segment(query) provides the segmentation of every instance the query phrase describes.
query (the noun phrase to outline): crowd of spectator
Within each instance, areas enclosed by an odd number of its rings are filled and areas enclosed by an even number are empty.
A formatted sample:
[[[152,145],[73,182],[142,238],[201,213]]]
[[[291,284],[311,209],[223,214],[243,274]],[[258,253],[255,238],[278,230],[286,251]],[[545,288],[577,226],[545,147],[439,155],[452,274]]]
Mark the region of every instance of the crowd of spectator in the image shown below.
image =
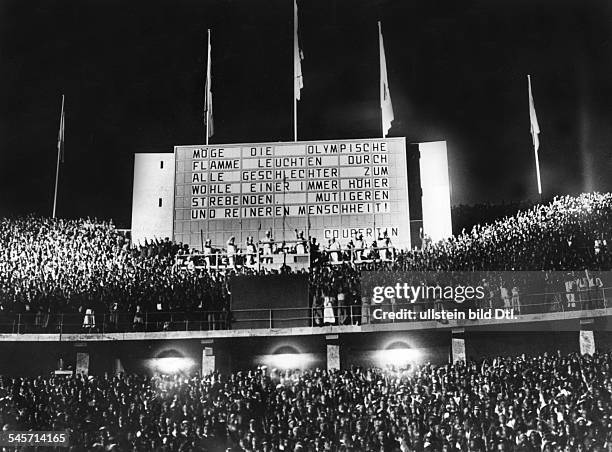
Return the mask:
[[[139,375],[0,378],[0,424],[7,430],[69,431],[73,451],[220,451],[253,452],[257,451],[330,452],[370,451],[393,452],[442,451],[454,452],[515,451],[525,452],[586,451],[608,451],[612,446],[612,354],[599,352],[591,356],[550,354],[498,358],[436,366],[430,364],[407,366],[402,369],[353,368],[345,370],[269,370],[265,367],[230,374],[143,376]]]
[[[475,225],[482,224],[489,224],[507,217],[516,215],[518,212],[528,210],[534,207],[537,204],[529,199],[524,201],[519,201],[495,203],[462,204],[456,205],[451,207],[452,224],[453,234],[457,235],[461,233],[465,230],[471,230]]]
[[[24,218],[0,220],[0,315],[29,314],[35,317],[37,326],[44,327],[53,321],[58,314],[91,313],[91,317],[85,317],[89,326],[95,326],[95,314],[109,314],[109,320],[118,322],[127,317],[137,325],[143,320],[139,313],[159,312],[158,321],[163,324],[167,320],[162,313],[174,312],[223,311],[228,305],[225,273],[215,272],[180,272],[174,270],[175,255],[184,248],[167,240],[147,243],[142,246],[132,247],[128,238],[110,223],[88,220],[71,220],[28,217]]]
[[[57,315],[79,315],[85,329],[96,329],[96,321],[104,313],[107,331],[129,328],[139,329],[152,317],[157,329],[164,329],[179,321],[194,321],[204,328],[226,328],[231,324],[229,280],[236,273],[265,273],[269,271],[253,264],[255,258],[262,260],[279,249],[268,234],[258,242],[262,245],[257,249],[251,236],[247,241],[248,262],[244,265],[237,265],[238,245],[230,239],[223,269],[194,265],[196,250],[165,240],[132,247],[128,238],[110,222],[27,217],[15,219],[0,219],[0,324],[16,315],[27,314],[37,330],[48,330],[57,324]],[[323,323],[326,307],[334,313],[334,323],[353,318],[362,302],[360,272],[364,270],[389,271],[433,271],[612,270],[612,193],[590,193],[556,198],[549,204],[540,205],[489,224],[475,225],[472,230],[435,243],[425,239],[421,248],[409,250],[394,249],[392,237],[360,238],[342,244],[333,240],[325,247],[296,230],[296,240],[291,247],[282,244],[280,249],[310,253],[310,298]],[[290,272],[291,268],[283,266],[277,271]]]
[[[472,230],[433,244],[428,244],[422,253],[404,253],[395,265],[405,269],[416,270],[472,271],[479,270],[489,271],[580,270],[602,270],[612,268],[612,193],[587,193],[576,197],[566,196],[555,198],[550,204],[540,205],[489,224],[475,225]]]

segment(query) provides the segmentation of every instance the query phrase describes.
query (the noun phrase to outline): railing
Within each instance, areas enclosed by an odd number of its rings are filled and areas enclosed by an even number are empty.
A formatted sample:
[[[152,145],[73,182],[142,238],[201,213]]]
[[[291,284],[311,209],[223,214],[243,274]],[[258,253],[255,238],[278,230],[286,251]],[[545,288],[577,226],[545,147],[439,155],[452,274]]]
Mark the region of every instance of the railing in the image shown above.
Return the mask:
[[[259,271],[263,269],[270,270],[279,270],[284,266],[288,266],[293,270],[310,269],[311,255],[306,245],[306,253],[301,253],[283,249],[268,253],[264,252],[263,248],[259,248],[256,252],[240,251],[229,253],[225,250],[217,250],[205,253],[178,254],[175,258],[175,268],[182,270],[199,270],[226,271],[231,269],[248,268]],[[333,265],[349,264],[353,265],[380,262],[393,262],[396,257],[396,249],[392,247],[378,247],[376,248],[362,248],[326,249],[320,250],[319,254],[327,256],[327,262]]]
[[[238,252],[229,254],[225,252],[215,252],[207,254],[180,254],[176,256],[175,263],[175,268],[179,270],[208,270],[224,272],[231,269],[248,268],[259,272],[263,269],[272,270],[279,270],[284,266],[288,266],[294,271],[310,268],[310,254],[306,253],[284,252],[280,252],[272,254],[257,254],[246,252]]]
[[[438,301],[410,303],[403,302],[378,304],[367,301],[345,305],[324,306],[319,304],[311,307],[237,310],[231,311],[209,311],[201,309],[189,312],[166,312],[158,311],[131,313],[120,312],[99,314],[68,313],[54,314],[36,313],[6,314],[0,315],[0,333],[15,334],[49,333],[53,334],[149,332],[168,331],[206,331],[253,328],[314,327],[320,326],[378,324],[430,320],[421,318],[419,313],[427,311],[482,309],[486,311],[498,309],[514,309],[515,316],[534,314],[584,311],[612,307],[612,286],[581,291],[523,295],[506,306],[498,300],[490,307],[488,298],[476,304],[443,303]],[[415,313],[415,319],[377,319],[374,311],[379,309],[388,313],[397,313],[403,308]]]

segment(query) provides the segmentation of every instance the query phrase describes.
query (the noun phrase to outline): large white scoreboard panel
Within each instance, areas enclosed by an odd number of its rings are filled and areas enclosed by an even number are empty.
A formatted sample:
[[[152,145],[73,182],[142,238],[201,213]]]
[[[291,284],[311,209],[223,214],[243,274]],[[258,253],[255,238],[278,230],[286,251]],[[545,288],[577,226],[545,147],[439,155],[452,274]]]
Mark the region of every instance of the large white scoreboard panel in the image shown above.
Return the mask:
[[[247,236],[253,236],[256,240],[263,238],[267,230],[272,230],[275,241],[295,239],[295,228],[316,238],[323,246],[334,236],[343,246],[362,233],[368,244],[386,231],[396,247],[410,247],[410,230],[405,138],[388,138],[383,139],[333,140],[305,142],[285,142],[244,144],[175,146],[175,161],[174,239],[200,249],[202,238],[211,238],[213,245],[222,247],[232,235],[243,245]]]

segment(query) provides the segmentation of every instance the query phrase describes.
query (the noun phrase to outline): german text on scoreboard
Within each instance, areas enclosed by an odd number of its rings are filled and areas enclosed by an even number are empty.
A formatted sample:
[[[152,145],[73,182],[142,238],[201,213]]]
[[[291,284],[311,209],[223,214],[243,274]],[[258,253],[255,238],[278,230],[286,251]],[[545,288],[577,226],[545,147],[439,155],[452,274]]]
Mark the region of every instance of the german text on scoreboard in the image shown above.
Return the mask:
[[[362,234],[368,244],[386,231],[396,246],[410,246],[405,138],[388,138],[384,139],[339,140],[305,142],[177,146],[175,152],[174,239],[198,248],[204,236],[220,247],[232,236],[241,241],[248,237],[262,238],[267,230],[272,230],[276,241],[294,239],[294,229],[308,233],[324,245],[332,236],[344,245]]]

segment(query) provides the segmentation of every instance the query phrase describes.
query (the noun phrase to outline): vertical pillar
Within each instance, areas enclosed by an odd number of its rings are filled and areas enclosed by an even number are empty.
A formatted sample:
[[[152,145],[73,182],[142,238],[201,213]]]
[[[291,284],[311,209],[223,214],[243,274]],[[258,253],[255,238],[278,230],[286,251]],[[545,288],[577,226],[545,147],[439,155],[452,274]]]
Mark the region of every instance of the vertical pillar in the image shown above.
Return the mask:
[[[593,355],[595,353],[596,347],[593,328],[594,323],[594,319],[582,319],[580,321],[579,344],[580,354],[584,355],[585,354]]]
[[[327,361],[327,370],[337,369],[341,369],[341,359],[340,352],[339,335],[335,334],[336,335],[326,335]]]
[[[115,358],[114,363],[114,373],[115,375],[119,375],[126,372],[123,366],[120,358]]]
[[[206,339],[201,341],[203,346],[202,355],[202,369],[201,374],[204,375],[212,373],[216,370],[216,361],[214,351],[214,341],[211,339]]]
[[[452,329],[451,346],[451,359],[452,363],[459,361],[466,361],[466,349],[465,344],[464,329]]]
[[[76,375],[82,374],[87,376],[89,369],[89,353],[83,352],[76,352]]]
[[[73,344],[76,352],[76,357],[74,370],[76,375],[82,374],[87,376],[89,374],[89,370],[90,358],[88,350],[88,344],[85,342],[78,342]]]

